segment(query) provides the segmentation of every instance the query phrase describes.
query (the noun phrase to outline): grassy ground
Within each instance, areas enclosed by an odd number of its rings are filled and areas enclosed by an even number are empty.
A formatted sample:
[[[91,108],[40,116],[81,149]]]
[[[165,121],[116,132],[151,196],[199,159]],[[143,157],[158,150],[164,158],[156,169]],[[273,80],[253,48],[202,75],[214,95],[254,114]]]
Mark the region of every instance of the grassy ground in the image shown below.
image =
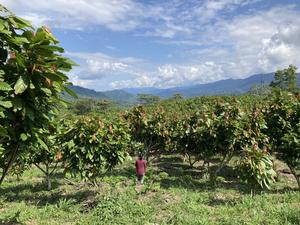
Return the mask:
[[[296,190],[296,183],[290,175],[281,175],[278,182],[271,191],[253,193],[248,187],[237,180],[235,173],[231,167],[225,168],[217,183],[211,184],[206,173],[200,170],[191,169],[177,157],[168,156],[161,159],[154,163],[148,171],[144,186],[139,186],[135,184],[133,161],[129,161],[102,179],[97,187],[70,178],[65,179],[61,172],[55,173],[56,178],[53,182],[53,191],[47,191],[42,174],[35,168],[26,171],[19,181],[14,177],[8,177],[0,190],[0,224],[143,224],[243,224],[300,224],[300,192]]]

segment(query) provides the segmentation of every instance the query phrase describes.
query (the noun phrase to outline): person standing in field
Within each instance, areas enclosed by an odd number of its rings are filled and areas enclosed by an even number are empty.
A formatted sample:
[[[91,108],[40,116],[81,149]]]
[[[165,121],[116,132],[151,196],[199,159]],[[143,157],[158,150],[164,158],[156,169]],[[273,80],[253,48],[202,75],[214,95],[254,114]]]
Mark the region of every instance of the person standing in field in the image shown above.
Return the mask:
[[[138,160],[136,160],[135,164],[137,177],[138,181],[138,183],[143,184],[145,174],[146,170],[146,166],[147,164],[146,160],[143,159],[142,155],[139,155]]]

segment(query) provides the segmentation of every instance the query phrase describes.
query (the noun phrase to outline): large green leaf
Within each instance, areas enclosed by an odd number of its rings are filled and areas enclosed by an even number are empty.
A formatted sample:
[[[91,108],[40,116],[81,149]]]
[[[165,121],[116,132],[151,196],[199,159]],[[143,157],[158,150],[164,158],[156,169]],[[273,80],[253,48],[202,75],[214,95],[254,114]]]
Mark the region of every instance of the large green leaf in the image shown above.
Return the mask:
[[[29,42],[26,37],[14,37],[13,42],[18,45],[21,45],[25,43],[29,43]]]
[[[14,21],[18,24],[19,28],[30,27],[31,27],[31,22],[16,16],[14,16]]]
[[[46,73],[42,74],[43,76],[53,81],[61,81],[66,79],[67,77],[65,75],[61,75],[58,73]]]
[[[45,49],[52,52],[58,52],[63,53],[64,51],[64,49],[60,47],[51,45],[42,45],[37,48],[44,49]]]
[[[11,108],[13,106],[11,101],[0,101],[0,105],[6,108]]]
[[[7,83],[5,82],[0,81],[0,91],[8,91],[12,90],[11,86]]]
[[[21,76],[17,81],[14,87],[15,93],[16,94],[20,94],[22,93],[27,89],[28,85],[28,80],[23,76]]]

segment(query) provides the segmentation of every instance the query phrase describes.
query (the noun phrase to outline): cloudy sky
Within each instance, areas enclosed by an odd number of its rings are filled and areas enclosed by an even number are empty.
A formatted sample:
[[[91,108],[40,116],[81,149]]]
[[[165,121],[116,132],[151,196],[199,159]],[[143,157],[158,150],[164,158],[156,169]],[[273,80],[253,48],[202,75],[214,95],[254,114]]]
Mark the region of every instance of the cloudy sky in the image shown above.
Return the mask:
[[[162,88],[212,82],[223,79],[234,78],[243,78],[258,73],[267,73],[286,67],[291,63],[300,68],[300,0],[29,0],[0,0],[0,2],[18,15],[32,21],[35,26],[47,25],[58,38],[66,51],[66,55],[81,65],[69,73],[72,83],[97,90],[105,90],[128,87],[157,87]]]

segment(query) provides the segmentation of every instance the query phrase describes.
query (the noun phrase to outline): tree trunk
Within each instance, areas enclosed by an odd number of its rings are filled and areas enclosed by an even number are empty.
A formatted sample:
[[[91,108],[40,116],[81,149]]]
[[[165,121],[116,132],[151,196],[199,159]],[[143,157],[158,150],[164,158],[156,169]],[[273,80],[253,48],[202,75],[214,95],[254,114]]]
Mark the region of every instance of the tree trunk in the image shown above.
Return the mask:
[[[300,190],[300,176],[297,176],[295,175],[296,180],[298,185],[298,189]]]
[[[223,168],[231,159],[232,158],[232,154],[228,154],[230,155],[225,155],[222,160],[221,164],[219,166],[216,170],[212,178],[213,178],[213,179],[217,177],[218,174]]]
[[[3,170],[2,175],[0,181],[0,187],[2,183],[8,172],[16,157],[17,153],[19,149],[19,145],[18,143],[15,147],[15,149],[14,149],[10,158],[7,164]]]
[[[295,170],[290,166],[288,164],[288,166],[290,169],[296,180],[298,185],[298,189],[300,190],[300,176],[298,176],[296,170]]]
[[[188,161],[191,168],[193,168],[195,163],[197,162],[197,161],[196,157],[194,161],[192,160],[192,156],[188,154],[187,153],[188,159]]]
[[[49,192],[52,188],[50,175],[49,168],[49,164],[46,164],[46,177],[47,185],[47,189]]]
[[[46,178],[47,180],[47,190],[50,191],[52,189],[51,180],[49,175],[48,174]]]

